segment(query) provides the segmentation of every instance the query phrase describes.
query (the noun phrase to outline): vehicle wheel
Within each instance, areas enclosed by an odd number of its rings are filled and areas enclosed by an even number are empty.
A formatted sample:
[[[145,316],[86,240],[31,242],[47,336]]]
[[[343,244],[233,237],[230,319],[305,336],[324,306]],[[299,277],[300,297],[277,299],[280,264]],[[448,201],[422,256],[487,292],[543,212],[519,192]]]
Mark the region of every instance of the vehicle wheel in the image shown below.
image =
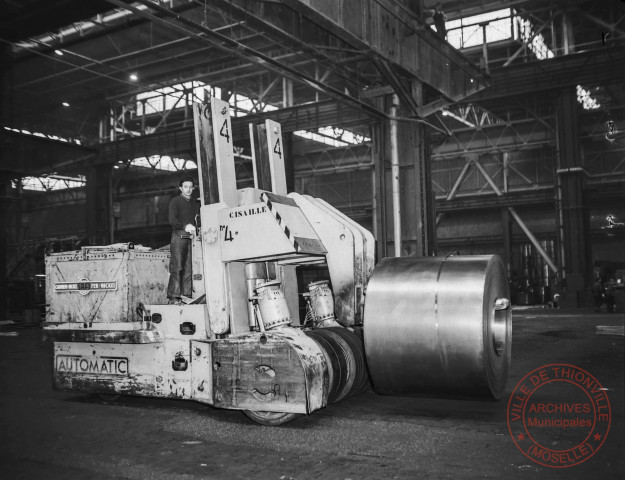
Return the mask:
[[[118,394],[111,394],[97,393],[98,397],[105,403],[110,404],[108,403],[113,403],[120,399],[120,395]]]
[[[279,412],[257,411],[243,410],[243,413],[249,418],[262,425],[271,426],[275,426],[284,424],[301,416],[303,414]]]

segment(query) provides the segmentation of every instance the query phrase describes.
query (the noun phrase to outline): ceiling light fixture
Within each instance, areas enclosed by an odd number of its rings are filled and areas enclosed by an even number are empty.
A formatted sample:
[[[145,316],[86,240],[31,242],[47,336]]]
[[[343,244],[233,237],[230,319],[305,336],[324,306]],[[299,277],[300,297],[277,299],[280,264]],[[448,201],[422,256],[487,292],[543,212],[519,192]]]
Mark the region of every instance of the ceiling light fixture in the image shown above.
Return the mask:
[[[57,49],[53,52],[56,54],[60,56],[64,55],[63,54],[63,52],[61,50]]]
[[[138,76],[134,73],[132,74],[131,74],[129,78],[130,78],[131,81],[136,81],[138,80]]]
[[[62,102],[62,104],[64,107],[68,107],[71,105],[67,102]]]

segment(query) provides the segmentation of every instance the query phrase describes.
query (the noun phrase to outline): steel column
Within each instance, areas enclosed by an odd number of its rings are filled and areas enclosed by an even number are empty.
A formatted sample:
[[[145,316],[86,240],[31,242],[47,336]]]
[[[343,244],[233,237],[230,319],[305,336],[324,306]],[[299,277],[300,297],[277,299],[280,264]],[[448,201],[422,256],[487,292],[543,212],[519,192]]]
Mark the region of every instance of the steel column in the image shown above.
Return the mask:
[[[375,187],[376,210],[375,208],[375,238],[377,242],[376,254],[379,260],[387,256],[387,228],[388,224],[386,188],[386,150],[385,146],[388,129],[386,122],[371,125],[372,150],[374,163]],[[381,99],[376,99],[377,103],[382,103]]]
[[[511,230],[510,213],[507,208],[501,208],[502,227],[504,248],[504,256],[503,260],[506,268],[506,272],[509,280],[510,280],[511,266],[512,261],[511,254],[512,243],[511,238]]]
[[[561,90],[557,103],[557,118],[558,166],[561,191],[561,199],[558,205],[562,220],[562,238],[560,238],[563,248],[566,267],[566,278],[562,285],[564,289],[561,299],[563,306],[582,306],[583,302],[582,296],[586,281],[590,281],[589,248],[590,242],[589,220],[586,208],[583,189],[584,185],[584,176],[580,151],[576,94],[573,89]]]
[[[8,311],[8,284],[7,269],[8,247],[8,241],[10,225],[9,218],[9,211],[12,202],[8,201],[11,188],[10,181],[4,181],[0,183],[0,196],[3,200],[0,204],[0,221],[2,224],[2,229],[0,232],[0,314],[4,320]]]
[[[89,166],[87,170],[86,179],[87,219],[86,231],[87,229],[88,240],[91,245],[96,245],[112,241],[113,232],[111,232],[112,204],[112,165],[107,165]]]
[[[393,215],[393,233],[394,255],[396,257],[402,256],[401,217],[399,169],[398,134],[398,124],[397,119],[398,105],[399,101],[397,95],[392,95],[392,105],[390,109],[390,136],[391,166],[392,199]]]
[[[395,255],[407,255],[428,256],[434,254],[436,249],[435,232],[434,203],[431,185],[431,179],[427,133],[424,125],[403,120],[408,108],[400,103],[394,111],[392,104],[397,105],[397,99],[393,104],[393,96],[385,97],[387,110],[393,120],[397,120],[396,124],[384,123],[380,129],[379,150],[383,159],[391,160],[379,166],[385,170],[380,175],[378,204],[381,212],[379,243],[380,247],[379,258]],[[388,247],[395,237],[395,247],[389,251]],[[396,221],[392,231],[390,225],[390,217]],[[391,139],[396,135],[391,130],[396,128],[397,141]],[[396,246],[401,241],[401,250]],[[395,231],[400,234],[399,241]],[[389,223],[383,220],[388,217]],[[374,143],[379,139],[374,138]]]

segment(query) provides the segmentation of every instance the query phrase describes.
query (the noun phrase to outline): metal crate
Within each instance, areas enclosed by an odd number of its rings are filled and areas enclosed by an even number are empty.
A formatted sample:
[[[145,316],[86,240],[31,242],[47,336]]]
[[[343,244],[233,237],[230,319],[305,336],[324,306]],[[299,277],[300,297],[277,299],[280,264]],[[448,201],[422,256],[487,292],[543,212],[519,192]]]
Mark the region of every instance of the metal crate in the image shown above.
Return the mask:
[[[120,330],[140,328],[135,323],[142,321],[141,317],[135,312],[139,303],[150,304],[164,304],[167,300],[166,290],[169,277],[169,261],[170,255],[169,251],[137,250],[124,247],[107,246],[105,247],[85,247],[78,251],[49,254],[45,259],[46,269],[46,301],[47,305],[46,322],[49,326],[71,329],[96,328],[106,329],[106,324],[115,324],[111,327]]]

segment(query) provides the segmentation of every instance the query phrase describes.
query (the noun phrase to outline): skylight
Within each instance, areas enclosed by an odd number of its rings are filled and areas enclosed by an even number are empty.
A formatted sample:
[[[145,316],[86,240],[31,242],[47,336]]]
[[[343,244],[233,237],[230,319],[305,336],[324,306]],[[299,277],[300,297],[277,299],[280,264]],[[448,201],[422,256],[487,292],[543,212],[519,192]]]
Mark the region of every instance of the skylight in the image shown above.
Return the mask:
[[[529,49],[536,55],[536,58],[540,60],[552,58],[555,56],[553,52],[548,46],[542,34],[535,35],[529,42],[535,28],[530,21],[518,18],[519,37],[527,44]],[[577,96],[577,101],[582,105],[585,110],[594,110],[602,107],[597,100],[591,96],[591,93],[578,84],[576,88]]]
[[[218,87],[212,87],[201,81],[193,81],[138,94],[136,98],[136,115],[140,116],[160,113],[165,111],[190,105],[195,102],[203,102],[205,89],[210,91],[211,95],[218,98],[222,98],[222,89]],[[229,102],[232,117],[243,117],[252,112],[264,112],[277,110],[278,107],[268,103],[253,99],[241,94],[230,94]]]
[[[200,81],[195,81],[176,85],[137,95],[136,114],[139,116],[162,112],[169,109],[184,107],[185,101],[189,105],[194,102],[202,101],[204,97],[204,90],[211,90],[213,96],[221,97],[221,89],[217,87],[211,87]],[[344,129],[339,129],[329,126],[320,128],[315,132],[301,130],[293,133],[298,136],[336,147],[345,146],[367,142],[371,139]],[[269,103],[256,100],[240,94],[230,95],[229,103],[233,117],[243,117],[253,112],[261,112],[276,111],[278,107]],[[165,159],[170,157],[153,156],[149,160],[144,157],[132,160],[131,165],[170,170],[176,170],[181,169],[166,163],[158,163],[157,158]],[[182,98],[188,91],[192,91],[192,95]]]
[[[147,157],[142,157],[136,158],[130,161],[129,166],[142,167],[152,169],[168,171],[178,171],[196,169],[198,165],[194,161],[182,158],[171,157],[166,155],[154,155]],[[117,169],[121,167],[125,162],[120,161],[113,167]]]
[[[237,94],[231,96],[229,103],[232,110],[232,116],[237,117],[242,117],[247,115],[252,112],[263,112],[274,111],[278,109],[278,107],[268,103],[252,99],[243,95]]]
[[[204,97],[204,91],[207,89],[211,91],[213,95],[219,97],[221,94],[221,88],[213,88],[200,81],[192,81],[161,88],[156,90],[137,94],[136,99],[136,115],[140,116],[158,113],[176,108],[180,108],[191,105],[195,102],[202,102]]]
[[[76,177],[69,177],[50,175],[51,176],[39,177],[25,177],[21,178],[22,190],[42,191],[50,191],[84,187],[86,183],[86,180],[84,176],[80,175]],[[12,181],[12,188],[18,189],[18,181]]]
[[[348,130],[329,126],[317,128],[317,132],[302,130],[293,132],[295,135],[332,146],[337,147],[360,144],[371,141],[369,137],[357,134]]]
[[[585,110],[595,110],[601,107],[601,106],[596,99],[592,97],[590,92],[582,87],[581,85],[577,85],[577,101],[582,105]]]
[[[455,48],[460,49],[483,44],[483,28],[481,24],[488,22],[486,26],[486,39],[487,43],[498,41],[511,39],[513,34],[511,9],[504,9],[467,17],[446,22],[447,34],[447,41]]]
[[[535,34],[536,28],[530,20],[516,16],[510,8],[462,18],[446,22],[447,34],[447,40],[454,47],[460,49],[483,44],[484,39],[483,26],[486,22],[486,43],[497,41],[513,39],[520,40],[526,44],[528,49],[540,60],[552,58],[556,55],[549,47],[543,35],[539,33]],[[577,90],[577,99],[584,109],[589,110],[597,109],[601,107],[598,101],[592,97],[589,91],[578,85]]]
[[[62,137],[55,135],[46,134],[39,132],[33,132],[23,129],[18,129],[4,126],[5,130],[23,134],[28,135],[54,140],[67,143],[71,143],[81,145],[81,141],[77,139],[70,139]]]
[[[530,42],[530,39],[534,33],[534,25],[529,20],[518,17],[515,26],[517,33],[516,38],[520,38],[523,42],[528,44],[528,48],[535,54],[537,58],[541,60],[554,57],[554,53],[549,48],[542,34],[535,35]]]

